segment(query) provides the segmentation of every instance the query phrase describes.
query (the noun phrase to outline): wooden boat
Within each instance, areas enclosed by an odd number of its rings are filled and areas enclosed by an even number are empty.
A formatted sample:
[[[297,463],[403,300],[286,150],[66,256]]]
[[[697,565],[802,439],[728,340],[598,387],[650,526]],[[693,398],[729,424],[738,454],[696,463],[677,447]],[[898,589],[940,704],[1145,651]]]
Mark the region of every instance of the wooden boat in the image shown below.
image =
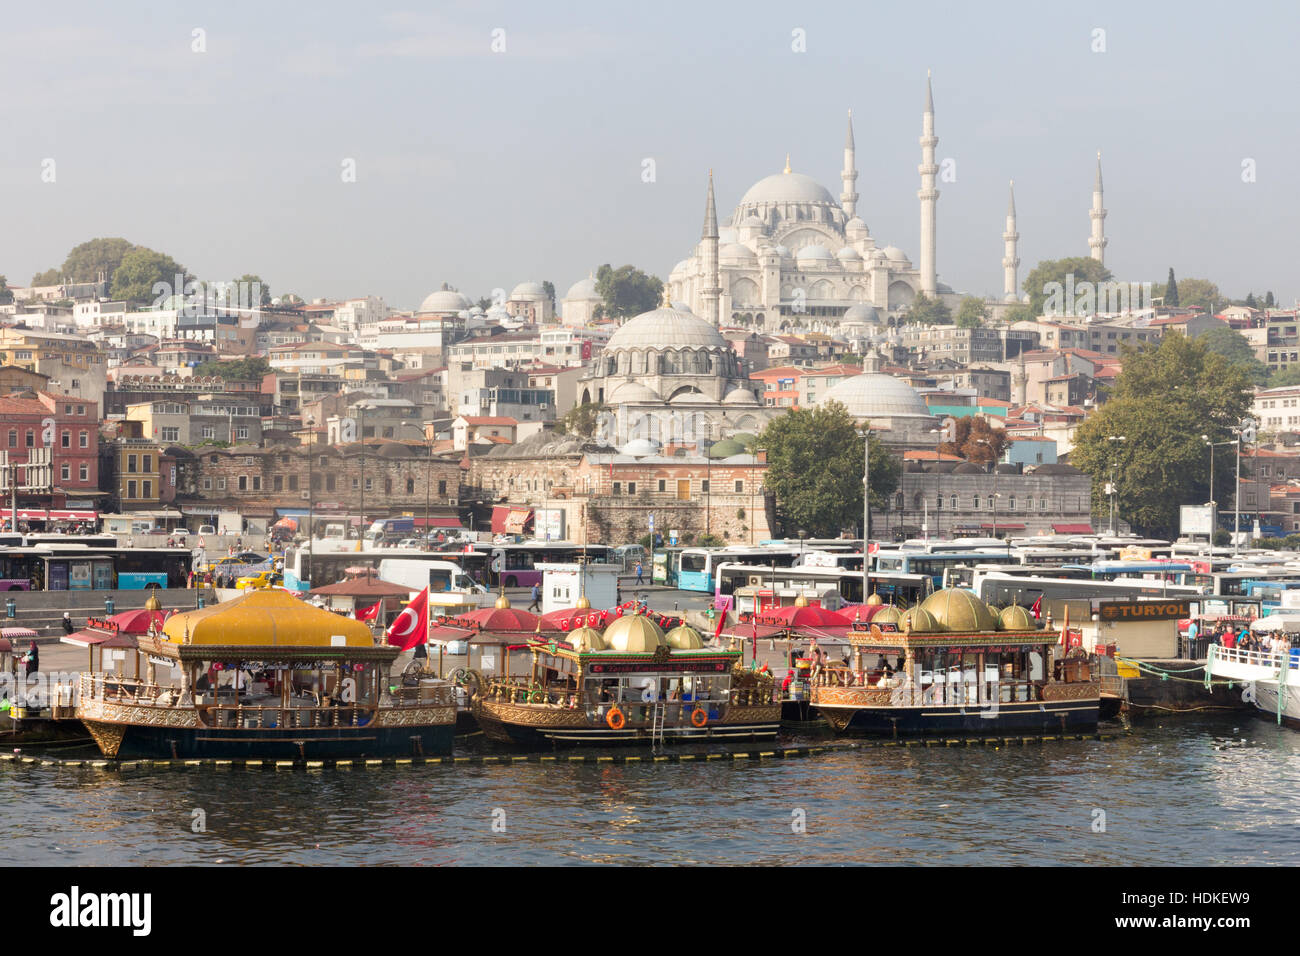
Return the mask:
[[[665,632],[646,614],[628,613],[611,621],[602,633],[589,625],[552,637],[537,636],[526,645],[532,656],[530,673],[486,678],[474,675],[473,713],[488,739],[527,746],[650,745],[719,741],[773,739],[780,727],[781,706],[774,700],[771,676],[740,668],[741,651],[706,648],[698,632],[684,624]]]
[[[455,715],[450,682],[429,679],[409,688],[390,681],[389,672],[398,649],[376,644],[367,625],[311,606],[284,591],[256,590],[224,603],[174,616],[139,638],[131,677],[92,649],[92,669],[81,676],[76,713],[106,757],[299,759],[439,755],[451,752]]]
[[[854,656],[850,667],[824,664],[811,677],[810,701],[837,733],[894,736],[1027,734],[1073,732],[1094,729],[1098,721],[1101,688],[1084,653],[1076,648],[1058,659],[1060,631],[1040,629],[1023,607],[1009,607],[997,613],[965,589],[943,589],[908,611],[887,607],[867,622],[857,622],[849,634]]]

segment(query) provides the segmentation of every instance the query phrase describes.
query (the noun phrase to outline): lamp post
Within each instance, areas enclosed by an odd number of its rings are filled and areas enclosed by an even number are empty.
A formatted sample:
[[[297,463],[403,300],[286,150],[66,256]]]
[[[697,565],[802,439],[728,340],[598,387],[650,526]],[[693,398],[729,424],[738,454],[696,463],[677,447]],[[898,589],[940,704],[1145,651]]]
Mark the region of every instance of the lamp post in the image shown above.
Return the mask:
[[[424,529],[421,550],[431,550],[430,505],[431,468],[432,462],[432,442],[422,428],[422,433],[426,446],[427,453],[426,472],[426,500]],[[416,423],[403,421],[402,426],[406,427]]]
[[[1116,497],[1115,474],[1117,466],[1117,454],[1115,450],[1118,446],[1113,443],[1126,441],[1126,436],[1107,435],[1106,440],[1112,444],[1111,480],[1107,489],[1110,500],[1110,534],[1113,538],[1116,533],[1115,521],[1116,517]]]
[[[991,442],[986,439],[976,439],[976,442],[988,446],[991,454],[991,466],[993,478],[992,507],[992,538],[997,539],[997,500],[998,496],[997,487],[998,465],[997,459],[993,452],[993,447]]]
[[[308,487],[309,503],[307,528],[308,536],[307,579],[310,587],[312,581],[312,561],[314,550],[314,477],[313,464],[315,437],[314,429],[315,421],[313,417],[308,416],[304,423],[307,427],[309,448],[308,457]]]
[[[868,420],[863,426],[864,444],[864,466],[863,481],[864,493],[862,533],[863,537],[862,549],[863,559],[863,601],[869,596],[869,538],[870,516],[869,489],[870,491],[869,476],[870,424]]]
[[[369,404],[363,402],[356,405],[359,414],[358,429],[358,437],[361,447],[359,491],[359,523],[357,547],[358,552],[364,551],[365,527],[364,499],[365,493],[365,449],[364,416]]]
[[[1222,445],[1237,444],[1239,449],[1239,439],[1235,439],[1216,442],[1210,441],[1208,435],[1203,434],[1201,437],[1203,441],[1210,449],[1210,504],[1212,511],[1212,524],[1210,538],[1211,553],[1213,553],[1214,541],[1214,533],[1217,529],[1217,503],[1214,492],[1214,468],[1215,460],[1214,451],[1217,446]],[[1238,457],[1238,476],[1239,474],[1239,455]]]

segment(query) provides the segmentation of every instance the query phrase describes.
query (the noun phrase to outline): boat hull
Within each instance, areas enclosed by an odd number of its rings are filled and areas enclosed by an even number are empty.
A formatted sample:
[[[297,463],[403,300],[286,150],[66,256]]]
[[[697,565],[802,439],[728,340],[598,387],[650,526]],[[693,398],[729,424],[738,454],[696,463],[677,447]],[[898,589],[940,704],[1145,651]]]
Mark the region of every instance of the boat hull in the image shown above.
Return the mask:
[[[83,718],[83,722],[105,756],[127,759],[148,758],[193,759],[286,759],[290,760],[437,756],[449,755],[452,751],[455,723],[418,726],[260,729],[243,731],[224,728],[185,728],[108,723]]]
[[[474,713],[485,736],[491,741],[529,748],[650,746],[657,743],[649,726],[628,724],[616,730],[603,723],[590,720],[583,711],[534,705],[525,705],[489,701],[476,704]],[[718,719],[711,719],[702,727],[672,724],[662,728],[663,745],[683,745],[707,743],[773,740],[781,728],[780,705],[731,707]]]
[[[820,706],[816,708],[837,733],[846,735],[881,736],[995,736],[1009,734],[1052,734],[1082,732],[1096,729],[1099,718],[1099,700],[1003,703],[997,709],[951,706],[888,707],[864,707]]]
[[[1275,681],[1256,681],[1254,687],[1255,704],[1261,718],[1279,720],[1278,695],[1279,684]],[[1294,729],[1300,729],[1300,688],[1288,686],[1280,714],[1281,723]]]

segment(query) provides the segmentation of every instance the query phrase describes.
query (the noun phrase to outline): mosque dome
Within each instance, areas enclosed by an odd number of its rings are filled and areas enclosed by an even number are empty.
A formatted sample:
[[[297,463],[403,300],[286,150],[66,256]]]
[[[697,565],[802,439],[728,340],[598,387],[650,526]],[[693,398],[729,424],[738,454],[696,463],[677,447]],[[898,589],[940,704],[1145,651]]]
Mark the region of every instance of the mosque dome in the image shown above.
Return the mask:
[[[755,183],[743,196],[738,208],[767,203],[822,203],[832,205],[838,205],[830,193],[811,177],[800,173],[786,172],[767,176]]]
[[[866,303],[858,303],[849,307],[841,318],[841,322],[851,322],[856,321],[871,324],[878,324],[880,320],[877,310],[871,305]]]
[[[627,442],[620,450],[621,454],[633,457],[645,457],[659,454],[660,448],[659,444],[651,439],[639,438]]]
[[[599,632],[591,627],[584,626],[567,632],[564,638],[576,651],[583,652],[603,651],[607,649],[606,643]]]
[[[906,255],[897,246],[886,246],[882,251],[883,257],[890,261],[903,262],[908,261]]]
[[[672,268],[670,275],[684,275],[690,272],[691,266],[690,260],[681,260]]]
[[[708,458],[724,458],[745,453],[745,449],[744,445],[734,439],[728,438],[720,441],[714,444],[708,449]]]
[[[568,290],[564,297],[565,301],[599,300],[601,298],[596,291],[596,280],[590,276],[574,283]]]
[[[868,230],[867,224],[859,217],[855,216],[846,223],[845,228],[846,234],[852,237],[863,236],[867,234]]]
[[[653,390],[642,384],[635,382],[628,382],[619,386],[608,396],[606,403],[610,405],[616,405],[624,403],[658,402],[662,401],[661,397]]]
[[[751,391],[745,388],[737,387],[725,395],[722,401],[724,405],[752,406],[756,406],[760,404],[758,400]]]
[[[604,349],[604,353],[633,348],[648,348],[660,350],[675,348],[729,348],[729,344],[712,324],[688,311],[674,307],[661,307],[631,319],[612,335]]]
[[[828,264],[836,261],[834,255],[822,244],[813,244],[802,248],[796,254],[796,262],[801,266],[806,264],[815,266]]]
[[[543,287],[540,283],[533,281],[524,281],[515,286],[510,295],[510,299],[514,300],[519,299],[544,298],[546,294]]]
[[[968,590],[961,588],[947,588],[934,592],[920,605],[920,609],[930,613],[939,626],[949,631],[968,632],[997,630],[998,619],[985,603]]]
[[[842,261],[862,261],[862,256],[858,251],[850,246],[845,246],[835,253],[836,258]]]
[[[473,304],[468,297],[444,283],[441,287],[426,297],[417,311],[419,313],[457,313],[470,308]]]
[[[688,625],[682,624],[671,629],[665,636],[665,641],[669,647],[678,650],[696,650],[704,648],[704,642],[698,631]]]
[[[607,627],[603,636],[609,650],[627,653],[649,653],[666,644],[663,632],[654,621],[641,614],[626,614],[614,621]]]
[[[749,248],[739,243],[730,243],[721,247],[718,254],[720,261],[740,261],[748,263],[756,259],[756,254]]]
[[[862,419],[883,418],[908,415],[930,417],[931,413],[919,393],[902,381],[882,373],[866,373],[845,379],[827,390],[817,404],[833,400],[840,402],[854,418]]]

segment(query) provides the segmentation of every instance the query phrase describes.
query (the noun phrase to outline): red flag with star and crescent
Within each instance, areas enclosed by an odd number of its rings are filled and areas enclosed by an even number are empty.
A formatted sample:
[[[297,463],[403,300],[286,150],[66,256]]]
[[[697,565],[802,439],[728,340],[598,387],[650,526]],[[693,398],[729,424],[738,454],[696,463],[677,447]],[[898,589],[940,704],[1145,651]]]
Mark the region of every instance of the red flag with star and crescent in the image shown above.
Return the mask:
[[[407,604],[385,633],[386,643],[398,647],[404,651],[426,642],[428,635],[428,587]]]
[[[370,607],[357,609],[355,616],[358,620],[365,621],[372,621],[377,620],[382,599]]]

